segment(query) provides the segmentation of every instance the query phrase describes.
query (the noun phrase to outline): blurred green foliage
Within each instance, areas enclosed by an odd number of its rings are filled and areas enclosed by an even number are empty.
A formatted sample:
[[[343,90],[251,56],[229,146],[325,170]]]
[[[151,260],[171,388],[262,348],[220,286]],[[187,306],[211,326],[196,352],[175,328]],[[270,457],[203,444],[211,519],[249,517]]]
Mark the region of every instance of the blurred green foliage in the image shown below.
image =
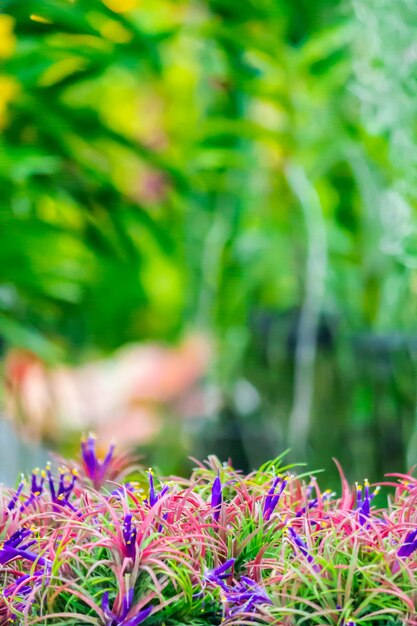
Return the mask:
[[[309,448],[320,456],[336,454],[362,469],[364,460],[394,454],[388,468],[404,464],[414,433],[417,293],[416,202],[417,129],[415,116],[417,47],[415,43],[416,5],[410,1],[252,0],[146,0],[5,0],[0,25],[2,67],[0,79],[0,225],[0,316],[2,333],[10,344],[26,345],[48,360],[78,360],[144,338],[173,339],[188,327],[201,327],[215,338],[218,357],[213,376],[224,397],[225,413],[240,413],[234,400],[238,381],[249,381],[262,399],[257,419],[275,447],[287,439],[287,419],[294,401],[293,378],[299,363],[299,320],[310,311],[318,352],[304,371],[314,389],[308,427]]]

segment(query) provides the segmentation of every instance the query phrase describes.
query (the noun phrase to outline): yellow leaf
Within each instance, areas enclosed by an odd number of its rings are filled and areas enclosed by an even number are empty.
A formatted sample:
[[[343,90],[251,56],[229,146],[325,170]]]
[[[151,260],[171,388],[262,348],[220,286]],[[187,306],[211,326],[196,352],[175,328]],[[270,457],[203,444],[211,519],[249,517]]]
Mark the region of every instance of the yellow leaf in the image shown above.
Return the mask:
[[[85,66],[85,62],[84,59],[77,57],[68,57],[56,62],[45,70],[39,80],[39,84],[42,86],[50,86],[79,70]]]
[[[18,91],[19,85],[15,79],[9,76],[5,75],[0,75],[0,129],[5,128],[7,121],[7,107],[9,103],[14,97]]]
[[[88,12],[88,18],[90,22],[100,33],[104,38],[115,43],[126,43],[132,40],[133,34],[118,22],[108,18],[97,12]]]
[[[119,13],[123,13],[131,10],[136,8],[138,4],[138,0],[102,0],[107,7],[114,12]]]
[[[10,57],[13,53],[15,48],[16,43],[16,39],[13,31],[14,25],[14,19],[10,16],[5,14],[0,16],[0,58],[6,58]]]

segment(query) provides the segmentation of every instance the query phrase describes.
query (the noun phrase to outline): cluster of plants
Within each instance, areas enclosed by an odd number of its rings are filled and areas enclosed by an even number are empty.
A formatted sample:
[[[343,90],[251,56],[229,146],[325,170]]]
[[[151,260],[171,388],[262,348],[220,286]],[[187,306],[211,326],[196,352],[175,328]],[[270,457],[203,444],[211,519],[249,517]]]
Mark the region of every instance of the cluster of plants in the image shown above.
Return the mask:
[[[2,488],[0,496],[0,624],[47,624],[119,626],[231,625],[258,624],[332,624],[342,626],[377,624],[416,624],[417,478],[399,474],[382,484],[391,490],[386,508],[379,509],[371,504],[377,491],[366,482],[351,490],[341,470],[341,495],[321,490],[315,475],[293,475],[291,466],[284,466],[282,456],[245,476],[211,456],[206,464],[198,464],[189,479],[175,478],[168,480],[157,477],[153,471],[134,466],[130,457],[115,454],[112,446],[104,458],[99,456],[92,436],[82,442],[80,461],[34,471],[28,482],[23,476],[16,489]]]

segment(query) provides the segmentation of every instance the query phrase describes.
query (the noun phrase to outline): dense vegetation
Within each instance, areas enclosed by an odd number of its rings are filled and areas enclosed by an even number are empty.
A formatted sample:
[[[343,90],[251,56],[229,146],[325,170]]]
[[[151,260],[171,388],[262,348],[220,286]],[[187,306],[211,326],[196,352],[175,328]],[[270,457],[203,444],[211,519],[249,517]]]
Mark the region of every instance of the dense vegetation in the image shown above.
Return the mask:
[[[375,509],[371,504],[377,490],[366,481],[352,492],[341,471],[342,495],[321,490],[315,476],[295,476],[279,457],[246,477],[213,457],[195,469],[190,479],[161,479],[151,470],[136,469],[137,482],[126,481],[129,459],[115,455],[112,447],[104,458],[98,457],[93,436],[83,441],[80,461],[34,471],[28,485],[23,478],[16,490],[0,491],[0,584],[0,624],[44,625],[151,626],[238,626],[254,624],[368,626],[409,625],[416,624],[417,525],[415,506],[417,479],[401,474],[392,481],[395,491],[387,510]]]
[[[408,0],[296,1],[290,0],[208,0],[72,0],[5,0],[0,18],[0,191],[0,328],[7,345],[25,346],[50,362],[77,362],[139,339],[174,340],[189,328],[199,328],[213,336],[218,357],[211,375],[222,397],[220,452],[225,458],[233,450],[242,465],[258,462],[239,441],[266,432],[258,447],[272,452],[287,443],[318,466],[336,453],[351,471],[377,473],[389,469],[403,469],[415,459],[416,268],[415,225],[417,143],[415,115],[417,53],[415,41],[416,5]],[[241,386],[257,391],[242,427]]]

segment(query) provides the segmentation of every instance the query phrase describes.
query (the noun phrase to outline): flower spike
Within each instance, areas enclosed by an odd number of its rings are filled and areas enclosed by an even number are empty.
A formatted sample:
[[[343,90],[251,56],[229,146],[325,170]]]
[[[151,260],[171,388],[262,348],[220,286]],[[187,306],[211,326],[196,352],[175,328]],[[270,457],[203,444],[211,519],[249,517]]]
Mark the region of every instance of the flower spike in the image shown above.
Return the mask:
[[[153,470],[151,468],[148,470],[149,492],[149,498],[143,501],[151,507],[152,507],[167,493],[169,489],[169,485],[165,485],[159,493],[155,487],[153,474]]]
[[[123,535],[125,551],[125,556],[134,560],[136,552],[136,544],[137,530],[132,524],[132,516],[133,515],[129,514],[124,517],[123,528]]]
[[[14,510],[17,503],[19,499],[25,485],[25,482],[23,474],[21,476],[21,480],[16,491],[7,506],[7,509],[10,511]]]
[[[265,499],[263,511],[263,517],[265,521],[268,521],[273,513],[278,504],[282,494],[288,482],[288,480],[284,478],[279,474],[275,479],[272,486],[267,495]],[[279,485],[279,488],[277,492],[276,491]]]
[[[219,520],[223,499],[222,490],[222,485],[219,472],[213,482],[211,497],[211,507],[213,510],[213,520],[217,523]]]
[[[370,486],[369,481],[365,478],[364,485],[364,491],[361,484],[356,483],[357,503],[357,509],[356,509],[359,513],[359,522],[361,526],[364,526],[367,522],[369,520],[371,507],[371,503],[374,498],[378,493],[381,487],[376,487],[374,491],[370,494]]]
[[[86,474],[93,483],[95,488],[98,489],[103,485],[107,477],[106,474],[112,462],[115,448],[114,443],[110,446],[104,459],[100,459],[97,455],[96,450],[96,440],[94,435],[90,433],[87,439],[83,439],[81,442],[81,454],[83,467]]]

